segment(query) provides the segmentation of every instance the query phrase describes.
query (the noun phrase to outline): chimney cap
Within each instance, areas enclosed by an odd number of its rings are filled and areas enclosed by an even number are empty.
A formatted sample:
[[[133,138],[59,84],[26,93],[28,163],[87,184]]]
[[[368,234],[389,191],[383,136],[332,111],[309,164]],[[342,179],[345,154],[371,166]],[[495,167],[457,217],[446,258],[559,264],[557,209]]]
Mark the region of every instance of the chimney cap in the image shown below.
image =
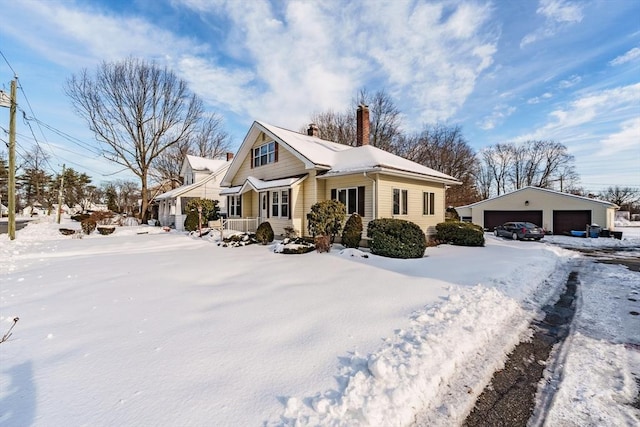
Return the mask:
[[[319,127],[314,123],[310,123],[308,128],[307,131],[307,135],[310,136],[319,137]]]

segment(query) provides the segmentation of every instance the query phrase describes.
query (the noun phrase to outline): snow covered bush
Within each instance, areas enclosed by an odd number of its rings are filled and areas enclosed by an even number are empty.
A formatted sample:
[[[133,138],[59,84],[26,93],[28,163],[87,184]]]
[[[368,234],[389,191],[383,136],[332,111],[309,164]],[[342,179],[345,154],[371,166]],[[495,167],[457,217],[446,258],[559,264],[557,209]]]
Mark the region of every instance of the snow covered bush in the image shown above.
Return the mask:
[[[343,222],[346,215],[346,208],[344,204],[335,200],[327,200],[316,203],[311,207],[311,211],[307,215],[309,233],[314,237],[319,235],[326,236],[330,236],[330,243],[333,243],[337,234],[341,231]]]
[[[358,248],[362,237],[363,226],[362,222],[362,218],[357,213],[353,213],[348,219],[345,224],[341,238],[342,245],[346,248]]]
[[[257,241],[263,245],[266,245],[274,240],[274,233],[272,228],[269,222],[265,221],[260,224],[259,225],[256,230],[255,237]]]
[[[484,230],[478,225],[466,222],[452,221],[447,221],[436,225],[436,240],[442,243],[447,243],[462,246],[484,246]]]
[[[423,257],[427,246],[426,236],[417,224],[404,220],[389,218],[383,218],[369,222],[367,230],[367,234],[370,239],[369,246],[372,253],[377,255],[394,258],[419,258]]]

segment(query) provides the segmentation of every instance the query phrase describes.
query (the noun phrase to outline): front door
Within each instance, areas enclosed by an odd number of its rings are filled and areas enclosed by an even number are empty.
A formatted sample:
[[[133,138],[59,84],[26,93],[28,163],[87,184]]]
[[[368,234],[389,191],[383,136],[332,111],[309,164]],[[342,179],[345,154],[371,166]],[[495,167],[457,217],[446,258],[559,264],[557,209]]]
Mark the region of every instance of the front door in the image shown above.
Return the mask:
[[[259,192],[260,206],[260,222],[263,222],[267,220],[268,210],[268,192],[261,192],[260,194]]]

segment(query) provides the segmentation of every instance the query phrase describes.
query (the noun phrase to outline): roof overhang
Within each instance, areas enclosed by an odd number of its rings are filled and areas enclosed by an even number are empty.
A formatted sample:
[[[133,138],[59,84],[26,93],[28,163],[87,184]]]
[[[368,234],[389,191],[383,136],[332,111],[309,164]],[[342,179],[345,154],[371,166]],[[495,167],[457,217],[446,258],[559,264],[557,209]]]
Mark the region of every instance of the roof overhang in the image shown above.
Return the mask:
[[[350,175],[356,175],[366,173],[374,173],[407,178],[418,179],[424,181],[435,182],[450,185],[460,185],[463,183],[454,179],[448,179],[440,177],[428,175],[382,166],[377,166],[373,167],[338,171],[330,171],[324,174],[316,176],[319,179],[326,179],[334,177]]]
[[[242,185],[238,186],[230,187],[224,189],[219,193],[222,195],[239,195],[251,191],[257,192],[291,188],[298,185],[307,178],[308,174],[300,176],[284,178],[272,180],[263,180],[250,176],[245,181]]]

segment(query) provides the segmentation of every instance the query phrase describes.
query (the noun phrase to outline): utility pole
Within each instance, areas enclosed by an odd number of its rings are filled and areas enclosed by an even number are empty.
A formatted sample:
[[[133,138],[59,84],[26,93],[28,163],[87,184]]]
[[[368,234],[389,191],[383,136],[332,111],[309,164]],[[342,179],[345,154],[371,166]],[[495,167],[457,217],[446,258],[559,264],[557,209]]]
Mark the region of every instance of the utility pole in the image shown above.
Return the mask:
[[[16,98],[17,84],[17,76],[11,81],[10,102],[10,112],[9,135],[9,145],[8,196],[8,233],[10,240],[15,240],[15,227],[16,229],[15,218],[16,205],[15,184],[15,160],[16,116],[17,102]]]
[[[64,180],[65,168],[65,164],[63,164],[60,186],[58,196],[58,200],[57,219],[57,223],[60,224],[61,220],[62,203],[63,197]]]

